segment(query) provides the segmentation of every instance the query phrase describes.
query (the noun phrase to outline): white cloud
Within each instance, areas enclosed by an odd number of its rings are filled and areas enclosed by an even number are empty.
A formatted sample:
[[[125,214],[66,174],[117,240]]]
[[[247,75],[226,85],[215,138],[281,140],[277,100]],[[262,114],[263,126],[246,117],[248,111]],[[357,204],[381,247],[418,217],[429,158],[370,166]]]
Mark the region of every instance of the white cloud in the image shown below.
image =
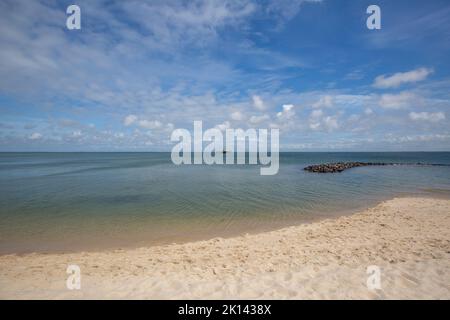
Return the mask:
[[[265,121],[270,119],[270,117],[268,115],[264,114],[265,115],[257,116],[252,116],[249,121],[250,121],[251,124],[259,124]]]
[[[128,13],[128,17],[138,23],[144,28],[146,32],[151,33],[161,44],[172,43],[195,42],[200,44],[209,38],[213,38],[217,36],[217,30],[226,26],[238,26],[246,22],[248,17],[255,11],[256,5],[250,1],[231,0],[217,1],[202,0],[192,1],[176,1],[125,1],[122,5],[123,9]]]
[[[256,109],[261,111],[266,109],[265,103],[264,102],[261,97],[257,95],[253,95],[252,97],[253,105]]]
[[[295,111],[293,110],[294,106],[295,105],[289,104],[287,105],[283,105],[283,109],[282,111],[277,113],[277,118],[281,120],[286,120],[290,119],[295,115]]]
[[[241,121],[245,119],[245,116],[240,111],[236,111],[231,114],[231,119],[237,121]]]
[[[274,0],[270,2],[267,8],[268,13],[273,13],[277,15],[282,19],[280,22],[281,23],[291,19],[297,15],[301,8],[304,3],[319,3],[323,0]]]
[[[400,109],[408,107],[414,103],[417,103],[417,99],[418,99],[416,95],[410,92],[402,92],[398,94],[383,94],[379,100],[379,104],[382,108],[389,109]]]
[[[71,135],[73,138],[78,138],[82,136],[82,132],[79,130],[75,130],[77,131],[73,131]]]
[[[318,130],[322,128],[327,131],[332,131],[339,128],[339,125],[336,116],[325,116],[324,112],[320,109],[316,110],[313,110],[310,115],[309,120],[309,128],[312,130]]]
[[[320,109],[316,110],[313,110],[310,115],[309,122],[309,128],[313,130],[318,130],[322,128],[327,131],[332,131],[339,128],[339,127],[336,116],[325,116],[325,113]]]
[[[321,127],[321,122],[323,115],[324,117],[324,112],[320,109],[316,110],[313,110],[310,115],[309,122],[309,127],[310,129],[315,131],[320,129]]]
[[[385,138],[386,141],[392,143],[396,143],[417,142],[421,142],[442,141],[449,141],[450,139],[450,134],[430,134],[416,135],[396,136],[398,137],[391,135],[393,134],[388,134]]]
[[[153,132],[146,132],[149,134],[153,136],[154,138],[154,132],[164,133],[173,131],[175,127],[173,123],[169,123],[165,124],[158,120],[148,120],[144,119],[140,120],[137,116],[133,115],[129,115],[125,117],[124,121],[123,121],[125,126],[137,125],[139,127],[144,129],[153,130]],[[119,134],[121,135],[113,135],[118,138],[123,138],[125,134],[121,133]],[[140,129],[136,129],[134,130],[138,130]]]
[[[324,118],[323,122],[325,127],[328,131],[332,131],[339,128],[339,125],[337,120],[336,117],[334,117],[328,116]]]
[[[433,113],[427,112],[410,112],[409,115],[410,119],[414,121],[421,121],[438,122],[446,119],[445,113],[441,112],[437,112]]]
[[[169,132],[173,131],[175,126],[174,125],[173,123],[168,123],[166,126],[167,131],[169,131]]]
[[[138,123],[140,127],[147,129],[160,129],[163,125],[160,121],[156,120],[151,121],[147,120],[140,120]]]
[[[230,128],[231,126],[229,121],[227,121],[223,122],[223,123],[216,126],[216,128],[222,131],[226,131],[225,130]]]
[[[377,88],[394,88],[406,83],[413,83],[424,80],[433,72],[433,69],[425,68],[421,68],[403,73],[396,73],[391,76],[381,75],[377,77],[374,82],[373,86]]]
[[[136,122],[138,118],[138,117],[134,115],[129,115],[127,116],[126,116],[123,122],[125,126],[129,126]]]
[[[41,134],[37,132],[33,133],[29,136],[30,141],[31,140],[38,140],[42,138],[42,134]]]
[[[314,119],[317,119],[322,117],[324,113],[322,113],[324,112],[320,109],[316,110],[313,110],[311,113],[310,117]]]
[[[318,130],[320,128],[321,124],[318,122],[314,122],[309,124],[310,129],[314,130]]]
[[[373,110],[370,108],[366,108],[364,111],[365,114],[368,115],[372,115],[373,114]]]
[[[201,119],[212,125],[227,120],[261,123],[281,127],[290,126],[283,138],[291,141],[303,141],[305,130],[311,129],[334,130],[339,127],[343,131],[351,129],[345,119],[347,115],[360,114],[361,120],[354,125],[364,126],[365,132],[357,133],[376,136],[378,131],[393,129],[406,135],[410,129],[416,134],[419,126],[410,124],[409,112],[387,113],[376,107],[401,108],[418,101],[412,96],[407,104],[403,96],[372,94],[362,87],[355,87],[330,90],[318,83],[313,91],[291,89],[284,84],[286,74],[279,64],[266,59],[274,53],[259,46],[260,41],[248,41],[248,51],[243,49],[242,38],[254,40],[250,35],[258,31],[264,32],[273,25],[259,29],[259,24],[252,25],[270,11],[280,16],[295,14],[300,0],[271,0],[259,2],[248,0],[227,0],[221,1],[197,0],[190,2],[179,0],[146,2],[124,1],[102,8],[103,1],[88,1],[82,5],[87,20],[95,20],[99,26],[85,37],[71,37],[60,28],[53,27],[64,20],[64,11],[48,1],[9,0],[0,2],[0,44],[0,71],[11,76],[0,79],[0,86],[5,94],[18,94],[52,106],[57,103],[59,110],[82,123],[69,123],[62,129],[56,124],[36,121],[36,126],[28,131],[10,130],[3,127],[0,138],[15,135],[23,141],[42,138],[46,142],[56,139],[67,139],[69,147],[83,140],[86,147],[99,146],[110,147],[115,145],[130,148],[147,144],[157,147],[167,140],[166,133],[176,127],[190,127],[193,120]],[[450,104],[445,90],[437,91],[430,86],[419,92],[429,112],[446,111]],[[418,81],[421,77],[429,79],[429,69],[394,75],[394,71],[388,71],[378,81],[378,85],[390,86]],[[285,102],[316,108],[314,109],[296,107],[276,113],[270,109]],[[234,56],[225,61],[212,54],[223,44]],[[95,105],[95,118],[99,120],[98,128],[86,128],[86,121],[93,121],[88,109]],[[255,69],[265,70],[264,74],[250,72],[242,66],[245,61],[253,62]],[[232,29],[244,31],[236,38],[225,33]],[[57,119],[50,107],[45,119]],[[78,103],[59,106],[59,101],[73,101]],[[418,119],[425,118],[436,119],[442,116],[413,116]],[[330,139],[349,139],[337,134],[330,135]],[[78,129],[85,139],[73,139]],[[323,144],[322,140],[311,137],[311,143]],[[261,69],[271,65],[278,66],[279,70]],[[124,130],[126,125],[126,135],[115,134],[116,130]],[[230,126],[228,121],[218,126],[224,129]],[[376,111],[377,117],[364,117],[372,112]],[[358,72],[348,78],[359,78]],[[199,58],[195,54],[200,51],[204,53]],[[261,56],[252,52],[265,52]],[[114,136],[124,141],[114,141]],[[14,144],[15,140],[11,139],[7,143]],[[46,96],[40,93],[49,93],[50,99]],[[302,57],[295,57],[295,63]],[[106,128],[110,133],[100,131]],[[436,129],[423,126],[427,130]]]
[[[332,107],[333,105],[333,97],[329,95],[324,95],[326,96],[322,96],[317,102],[312,105],[313,108],[325,108]]]
[[[361,118],[361,116],[357,114],[353,114],[349,116],[349,119],[348,117],[349,122],[356,122],[360,120]]]

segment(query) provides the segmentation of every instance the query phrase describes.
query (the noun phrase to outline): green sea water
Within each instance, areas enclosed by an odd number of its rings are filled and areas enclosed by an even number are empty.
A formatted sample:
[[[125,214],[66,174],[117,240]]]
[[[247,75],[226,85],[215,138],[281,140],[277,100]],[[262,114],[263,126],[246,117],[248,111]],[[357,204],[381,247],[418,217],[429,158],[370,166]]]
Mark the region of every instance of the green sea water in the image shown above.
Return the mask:
[[[416,195],[450,197],[450,166],[391,166],[354,168],[338,174],[316,174],[303,171],[306,165],[328,162],[347,161],[450,164],[450,152],[429,153],[281,153],[279,174],[272,176],[260,176],[258,166],[244,165],[186,165],[176,166],[171,162],[170,153],[0,153],[0,254],[10,253],[94,250],[142,246],[195,240],[267,230],[350,212],[374,205],[379,201],[397,196]]]

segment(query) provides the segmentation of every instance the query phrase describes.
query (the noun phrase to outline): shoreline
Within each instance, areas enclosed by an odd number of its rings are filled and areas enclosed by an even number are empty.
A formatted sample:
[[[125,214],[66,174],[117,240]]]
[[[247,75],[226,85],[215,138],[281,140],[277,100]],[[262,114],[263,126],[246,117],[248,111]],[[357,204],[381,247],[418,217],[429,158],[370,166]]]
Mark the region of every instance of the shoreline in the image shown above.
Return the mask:
[[[346,298],[379,299],[414,298],[421,299],[450,299],[450,200],[425,197],[403,197],[381,202],[376,206],[353,214],[251,235],[132,249],[56,254],[46,254],[6,255],[0,256],[0,299],[89,299],[93,298],[184,299],[272,299]],[[76,264],[80,266],[82,277],[82,289],[71,291],[66,288],[66,269],[68,264]],[[366,288],[366,267],[377,264],[382,270],[382,289],[373,291]]]
[[[344,216],[350,216],[359,212],[367,210],[393,198],[413,198],[417,197],[435,199],[446,199],[450,200],[450,195],[449,190],[439,190],[432,189],[428,190],[419,190],[406,193],[400,192],[390,196],[385,196],[369,200],[363,205],[352,208],[340,208],[330,209],[325,213],[319,211],[313,214],[306,214],[292,215],[286,220],[274,222],[270,221],[255,226],[251,225],[254,218],[248,217],[243,217],[241,221],[234,222],[240,226],[231,228],[233,230],[206,230],[202,233],[198,233],[194,235],[183,234],[176,238],[162,239],[157,241],[141,239],[132,241],[128,243],[121,243],[117,240],[111,239],[114,244],[109,243],[105,245],[106,240],[101,240],[93,246],[84,244],[73,247],[65,247],[62,250],[59,245],[52,249],[22,250],[24,249],[14,250],[0,250],[0,257],[12,255],[22,256],[32,254],[65,254],[88,253],[94,253],[119,250],[130,250],[172,245],[180,245],[210,240],[216,238],[229,239],[249,235],[255,235],[308,224],[315,223],[330,219],[335,219]]]

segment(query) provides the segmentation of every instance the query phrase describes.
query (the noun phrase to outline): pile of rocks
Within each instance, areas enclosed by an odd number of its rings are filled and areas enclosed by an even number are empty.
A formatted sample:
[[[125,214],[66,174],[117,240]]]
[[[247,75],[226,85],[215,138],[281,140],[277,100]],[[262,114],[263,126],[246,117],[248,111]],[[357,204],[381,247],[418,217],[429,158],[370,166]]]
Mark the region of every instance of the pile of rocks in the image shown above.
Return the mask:
[[[356,167],[371,166],[403,166],[407,165],[412,166],[450,166],[450,164],[439,164],[419,163],[421,162],[415,163],[396,163],[374,162],[338,162],[336,163],[330,163],[314,165],[308,166],[304,168],[305,171],[319,173],[332,173],[341,172],[347,169]]]
[[[304,168],[304,170],[309,172],[324,173],[330,173],[341,172],[347,169],[354,168],[354,167],[371,166],[375,166],[396,165],[392,163],[381,163],[383,162],[378,163],[366,162],[339,162],[337,163],[331,163],[315,165],[312,165]]]

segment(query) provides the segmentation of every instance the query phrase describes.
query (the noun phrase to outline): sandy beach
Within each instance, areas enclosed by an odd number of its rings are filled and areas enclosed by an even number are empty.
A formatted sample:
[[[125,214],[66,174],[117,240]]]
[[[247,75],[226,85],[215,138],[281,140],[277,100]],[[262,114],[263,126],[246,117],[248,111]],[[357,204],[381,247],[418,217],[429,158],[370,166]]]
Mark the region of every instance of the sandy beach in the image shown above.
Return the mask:
[[[373,208],[355,214],[253,235],[248,235],[226,239],[217,238],[206,241],[135,249],[61,254],[47,254],[5,255],[0,257],[0,299],[7,299],[189,299],[443,299],[450,299],[450,199],[411,198],[397,198],[383,202]],[[81,271],[81,290],[68,290],[66,286],[68,264],[77,264]],[[380,289],[367,289],[367,266],[376,266],[380,268]]]

